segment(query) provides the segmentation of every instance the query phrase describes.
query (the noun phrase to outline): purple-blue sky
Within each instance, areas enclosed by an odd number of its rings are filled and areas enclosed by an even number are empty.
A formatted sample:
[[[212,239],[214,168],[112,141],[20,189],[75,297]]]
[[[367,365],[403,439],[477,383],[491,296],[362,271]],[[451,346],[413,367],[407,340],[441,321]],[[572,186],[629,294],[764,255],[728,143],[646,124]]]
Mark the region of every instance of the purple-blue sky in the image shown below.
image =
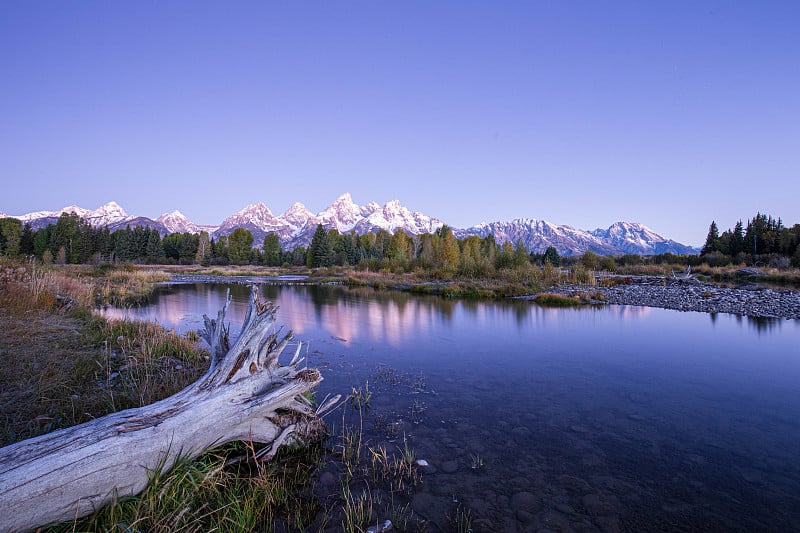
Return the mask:
[[[177,208],[197,223],[215,223],[252,202],[263,201],[277,214],[299,200],[315,213],[348,190],[358,204],[393,200],[462,228],[484,221],[531,217],[591,230],[621,220],[641,222],[665,236],[690,244],[701,244],[713,218],[723,230],[761,210],[796,224],[800,217],[800,2],[621,2],[474,2],[339,2],[7,1],[0,4],[0,212],[15,214],[76,204],[90,209],[114,199],[132,214],[154,217]]]

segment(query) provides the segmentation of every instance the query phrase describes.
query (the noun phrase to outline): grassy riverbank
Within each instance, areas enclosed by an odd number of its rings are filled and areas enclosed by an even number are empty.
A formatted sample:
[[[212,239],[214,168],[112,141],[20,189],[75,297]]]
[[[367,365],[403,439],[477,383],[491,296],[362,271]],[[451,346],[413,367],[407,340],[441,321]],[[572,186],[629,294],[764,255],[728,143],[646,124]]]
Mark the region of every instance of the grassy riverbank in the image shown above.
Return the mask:
[[[0,261],[0,369],[1,446],[77,424],[120,410],[149,404],[177,392],[200,377],[208,366],[208,354],[197,342],[197,335],[180,336],[148,322],[107,321],[90,312],[95,302],[107,295],[110,286],[118,295],[140,293],[129,289],[119,290],[114,284],[135,288],[157,275],[140,271],[102,272],[81,268],[42,268],[32,264]],[[361,429],[371,393],[353,389],[350,400],[341,405],[342,425],[324,446],[284,449],[268,464],[254,460],[259,447],[249,443],[233,443],[207,452],[195,461],[182,461],[169,472],[154,472],[151,484],[140,496],[119,500],[78,521],[50,526],[46,531],[345,531],[360,532],[389,518],[397,531],[426,531],[425,523],[409,509],[410,495],[422,478],[410,447],[394,449],[368,442]],[[452,517],[468,528],[470,517],[461,510]]]
[[[4,333],[0,338],[0,395],[4,414],[0,436],[2,445],[82,422],[118,410],[148,404],[177,392],[200,376],[208,366],[207,352],[196,343],[196,338],[181,336],[149,322],[108,321],[93,314],[91,310],[110,282],[73,269],[46,269],[27,263],[1,262],[0,268],[0,326]]]
[[[541,303],[552,305],[579,305],[600,300],[598,291],[604,284],[627,283],[624,275],[597,282],[596,275],[577,264],[561,270],[549,266],[507,270],[490,279],[461,278],[420,272],[404,273],[358,271],[353,269],[282,269],[255,267],[200,268],[127,266],[98,268],[86,266],[42,267],[30,263],[0,262],[0,327],[5,334],[0,338],[0,406],[4,410],[0,446],[92,419],[117,410],[148,404],[170,395],[196,380],[207,369],[207,353],[197,344],[195,335],[181,336],[149,323],[106,321],[90,312],[95,303],[106,301],[125,302],[145,297],[154,287],[153,282],[166,280],[176,273],[204,276],[249,276],[310,275],[311,282],[331,282],[455,298],[497,298],[543,292],[553,285],[576,284],[587,286],[587,296],[541,295]],[[374,428],[381,421],[367,410],[370,394],[383,394],[377,385],[395,386],[404,381],[395,374],[370,377],[371,389],[354,389],[341,407],[342,423],[323,446],[285,450],[267,465],[254,460],[258,447],[240,442],[210,451],[195,461],[183,462],[168,473],[158,473],[144,494],[117,502],[78,522],[53,526],[53,531],[91,530],[170,531],[242,530],[287,531],[363,531],[390,518],[396,531],[427,531],[426,522],[412,512],[410,501],[425,469],[416,467],[413,449],[408,446],[367,441],[362,430],[365,421]],[[471,527],[468,508],[445,509],[452,530],[465,532]],[[615,274],[672,275],[668,266],[658,271],[622,271]],[[692,272],[711,278],[722,271],[699,267]],[[398,433],[393,425],[387,425],[384,431]]]

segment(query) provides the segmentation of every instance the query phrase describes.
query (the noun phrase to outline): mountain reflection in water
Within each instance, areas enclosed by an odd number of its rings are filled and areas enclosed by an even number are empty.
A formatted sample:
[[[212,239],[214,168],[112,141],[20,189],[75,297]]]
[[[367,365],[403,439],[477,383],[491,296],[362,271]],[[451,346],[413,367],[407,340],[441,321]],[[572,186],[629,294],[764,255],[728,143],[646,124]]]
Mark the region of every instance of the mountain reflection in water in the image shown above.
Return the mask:
[[[279,304],[278,321],[311,345],[310,364],[322,367],[325,379],[318,393],[345,393],[369,380],[376,392],[365,426],[368,439],[385,439],[376,420],[400,420],[417,454],[433,466],[411,502],[414,511],[445,531],[444,517],[456,498],[471,509],[476,530],[513,531],[559,530],[702,531],[796,530],[800,515],[800,321],[763,320],[627,306],[547,310],[528,301],[475,302],[330,286],[263,286],[263,295]],[[146,318],[182,332],[202,327],[202,314],[214,316],[224,302],[226,285],[195,284],[163,287],[146,307],[104,310],[105,316]],[[382,386],[376,378],[377,368],[393,368],[402,373],[425,376],[426,392],[416,395],[410,388]],[[232,301],[228,315],[234,335],[243,319],[249,288],[231,284]],[[478,455],[487,466],[479,473],[470,466]]]

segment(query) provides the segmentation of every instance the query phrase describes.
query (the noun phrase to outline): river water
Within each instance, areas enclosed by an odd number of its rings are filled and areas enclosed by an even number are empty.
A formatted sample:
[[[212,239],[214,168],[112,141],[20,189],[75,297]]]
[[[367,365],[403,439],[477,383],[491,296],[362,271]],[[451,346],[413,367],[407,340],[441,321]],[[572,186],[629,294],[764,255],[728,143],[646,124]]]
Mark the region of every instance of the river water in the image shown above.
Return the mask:
[[[430,464],[410,502],[414,512],[434,530],[449,530],[448,513],[456,505],[469,510],[475,531],[783,531],[800,529],[800,321],[761,320],[629,306],[550,310],[526,301],[474,302],[332,286],[265,285],[262,293],[279,304],[278,321],[310,344],[309,365],[321,367],[325,380],[319,387],[318,397],[364,387],[368,380],[374,395],[365,423],[367,438],[392,445],[404,435],[418,456]],[[106,316],[145,318],[182,332],[202,327],[202,314],[215,316],[230,288],[233,299],[228,315],[234,333],[243,318],[249,289],[243,285],[186,284],[165,286],[143,308],[105,309]]]

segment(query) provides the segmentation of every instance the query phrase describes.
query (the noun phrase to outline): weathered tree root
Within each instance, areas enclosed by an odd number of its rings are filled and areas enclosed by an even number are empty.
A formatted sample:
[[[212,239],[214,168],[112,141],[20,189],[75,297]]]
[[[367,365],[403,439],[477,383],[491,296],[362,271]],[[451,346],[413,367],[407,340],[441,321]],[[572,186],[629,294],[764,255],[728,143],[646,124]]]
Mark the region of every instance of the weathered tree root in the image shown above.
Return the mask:
[[[229,329],[224,322],[231,294],[215,320],[206,317],[203,336],[211,347],[211,366],[198,381],[174,395],[151,405],[119,412],[82,424],[16,443],[0,449],[0,532],[30,530],[45,524],[84,516],[109,503],[116,497],[135,495],[147,487],[149,471],[170,469],[178,458],[193,458],[209,448],[236,440],[272,444],[261,452],[265,459],[273,456],[281,444],[319,436],[324,425],[318,417],[339,399],[334,398],[316,409],[302,396],[324,379],[316,369],[300,368],[302,344],[298,343],[288,364],[280,364],[279,358],[292,339],[291,331],[280,337],[280,330],[274,330],[276,306],[270,302],[260,302],[257,288],[253,286],[242,330],[235,344],[230,348]]]

